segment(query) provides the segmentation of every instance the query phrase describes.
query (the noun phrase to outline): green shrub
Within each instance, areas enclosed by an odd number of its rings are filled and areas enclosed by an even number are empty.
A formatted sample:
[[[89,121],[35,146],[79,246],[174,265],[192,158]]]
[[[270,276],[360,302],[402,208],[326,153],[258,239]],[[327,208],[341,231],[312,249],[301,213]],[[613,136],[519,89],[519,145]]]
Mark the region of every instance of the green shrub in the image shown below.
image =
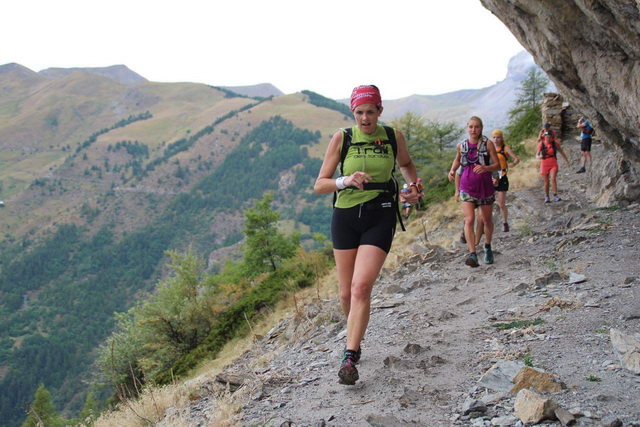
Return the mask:
[[[539,105],[527,111],[518,119],[510,124],[505,128],[506,132],[506,142],[518,157],[526,157],[531,155],[525,150],[524,140],[533,137],[537,136],[538,133],[541,126],[541,111]]]

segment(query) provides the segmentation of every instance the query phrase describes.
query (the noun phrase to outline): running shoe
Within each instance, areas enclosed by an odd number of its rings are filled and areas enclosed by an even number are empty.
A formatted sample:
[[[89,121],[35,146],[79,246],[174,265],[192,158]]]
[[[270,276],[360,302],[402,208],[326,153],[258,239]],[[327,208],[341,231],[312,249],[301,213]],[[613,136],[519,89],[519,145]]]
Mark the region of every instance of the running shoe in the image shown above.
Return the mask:
[[[470,253],[465,262],[465,264],[471,267],[479,267],[478,258],[476,253]]]
[[[362,351],[360,346],[354,355],[353,360],[354,358],[354,363],[359,363],[361,357]]]
[[[357,351],[352,353],[352,358],[355,364],[359,363],[362,353],[362,350],[360,346],[359,349]],[[347,351],[346,347],[345,345],[343,352],[343,354]]]
[[[339,384],[350,385],[355,385],[356,381],[360,378],[356,367],[355,366],[356,363],[352,354],[346,354],[342,362],[341,367],[338,373],[339,379]]]
[[[555,195],[554,194],[553,200],[554,202],[558,202],[562,200],[559,196]]]
[[[550,198],[547,196],[546,195],[544,202],[545,203],[550,203]]]
[[[583,167],[576,172],[577,173],[585,173],[586,171],[585,167]]]
[[[510,230],[508,223],[503,223],[503,232],[509,232]]]
[[[484,258],[484,262],[487,264],[493,264],[494,262],[494,256],[491,248],[484,248],[485,257]]]

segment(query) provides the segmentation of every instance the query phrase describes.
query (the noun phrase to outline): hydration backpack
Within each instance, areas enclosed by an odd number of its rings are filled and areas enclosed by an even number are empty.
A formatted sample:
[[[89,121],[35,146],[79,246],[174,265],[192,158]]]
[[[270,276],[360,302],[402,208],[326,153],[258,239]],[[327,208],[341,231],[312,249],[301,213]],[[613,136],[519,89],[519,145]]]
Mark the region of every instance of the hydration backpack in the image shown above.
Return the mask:
[[[544,159],[548,157],[547,154],[547,147],[543,139],[541,142],[541,148],[542,146],[541,153],[541,158]],[[557,157],[556,152],[557,152],[556,147],[555,141],[556,140],[552,139],[551,144],[552,150],[553,148],[553,153],[552,157]]]
[[[489,153],[487,147],[488,138],[483,135],[479,143],[477,148],[478,154],[478,158],[477,163],[483,166],[490,165],[490,158]],[[475,163],[469,163],[468,157],[469,151],[469,140],[465,139],[460,145],[460,150],[461,154],[460,161],[460,165],[464,167],[468,166],[470,164],[477,164]]]
[[[397,214],[402,230],[406,232],[401,216],[398,202],[399,192],[399,187],[393,175],[395,171],[395,162],[397,155],[397,142],[395,133],[393,128],[388,126],[383,126],[388,140],[378,140],[374,142],[353,142],[353,131],[352,127],[344,129],[344,135],[340,155],[340,176],[344,175],[344,162],[351,146],[362,145],[369,145],[373,144],[378,146],[389,145],[393,152],[394,166],[391,174],[391,178],[388,182],[380,183],[370,182],[363,185],[363,190],[382,190],[392,195],[393,202],[396,206]],[[334,195],[334,206],[337,199],[337,193],[343,190],[338,190]]]
[[[585,126],[583,130],[584,133],[590,136],[592,136],[595,134],[595,130],[592,126],[588,125],[590,126]]]

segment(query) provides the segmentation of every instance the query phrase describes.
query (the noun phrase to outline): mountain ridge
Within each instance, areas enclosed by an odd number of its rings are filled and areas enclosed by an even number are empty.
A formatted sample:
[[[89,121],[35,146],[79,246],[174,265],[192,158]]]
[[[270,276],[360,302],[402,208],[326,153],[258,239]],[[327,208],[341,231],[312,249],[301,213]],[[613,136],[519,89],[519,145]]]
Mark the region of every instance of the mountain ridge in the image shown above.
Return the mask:
[[[49,68],[39,71],[39,74],[51,78],[59,78],[77,72],[81,73],[94,74],[106,77],[129,86],[133,86],[148,81],[147,79],[125,66],[127,65],[119,64],[103,67],[79,67],[65,68],[55,67]]]
[[[504,127],[508,121],[508,112],[512,107],[516,99],[515,90],[526,77],[527,72],[533,67],[539,69],[528,52],[523,50],[510,59],[504,79],[493,85],[477,89],[465,89],[434,95],[426,95],[414,94],[403,98],[384,100],[385,109],[384,118],[390,120],[397,118],[409,111],[416,113],[429,120],[452,121],[463,125],[471,115],[481,116],[488,128]],[[59,68],[49,68],[36,73],[49,78],[59,78],[77,72],[101,75],[129,86],[134,86],[149,81],[124,65],[114,65],[109,67]],[[265,98],[281,96],[285,94],[269,82],[245,86],[219,86],[244,96]],[[23,72],[32,71],[15,63],[13,68],[22,67]],[[339,99],[338,101],[348,105],[349,99]],[[555,89],[552,83],[548,90]]]
[[[523,50],[509,60],[505,78],[493,85],[478,89],[466,89],[435,95],[419,95],[415,94],[404,98],[384,101],[384,109],[383,116],[387,119],[395,119],[409,111],[416,113],[429,120],[452,121],[464,126],[470,116],[475,115],[482,118],[486,129],[503,128],[508,122],[508,112],[513,106],[517,98],[516,90],[532,67],[542,71],[535,63],[532,56],[528,52]],[[548,90],[553,90],[554,86],[550,85]]]

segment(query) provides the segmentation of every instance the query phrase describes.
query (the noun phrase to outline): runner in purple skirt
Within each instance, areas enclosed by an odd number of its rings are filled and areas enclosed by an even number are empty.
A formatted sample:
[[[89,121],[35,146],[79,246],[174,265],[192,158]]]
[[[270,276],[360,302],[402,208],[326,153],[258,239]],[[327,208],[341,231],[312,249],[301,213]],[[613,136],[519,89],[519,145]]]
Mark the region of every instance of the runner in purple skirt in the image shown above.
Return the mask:
[[[482,133],[483,125],[480,118],[474,116],[469,119],[467,126],[469,138],[457,145],[457,153],[448,176],[452,181],[459,166],[463,167],[460,179],[460,198],[465,219],[465,235],[470,253],[464,262],[471,267],[479,267],[478,259],[475,248],[475,233],[474,229],[475,213],[475,208],[479,206],[484,223],[485,244],[484,248],[485,256],[484,260],[486,264],[492,264],[494,260],[491,244],[493,231],[492,206],[495,200],[495,188],[493,184],[491,172],[499,170],[500,166],[495,148]]]

